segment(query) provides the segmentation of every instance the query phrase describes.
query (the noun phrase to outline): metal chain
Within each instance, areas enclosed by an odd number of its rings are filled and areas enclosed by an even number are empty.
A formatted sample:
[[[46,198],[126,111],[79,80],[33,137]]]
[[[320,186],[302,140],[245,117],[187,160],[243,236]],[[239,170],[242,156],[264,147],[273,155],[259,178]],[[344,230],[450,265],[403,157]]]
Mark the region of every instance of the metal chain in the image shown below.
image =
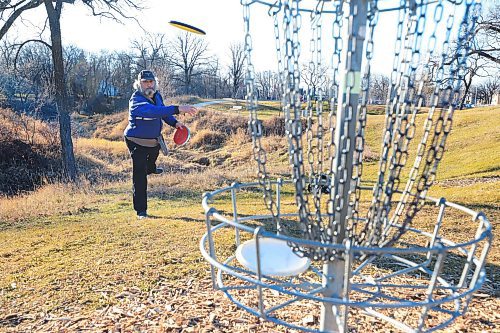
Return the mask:
[[[343,81],[341,89],[342,95],[339,94],[339,99],[342,99],[342,118],[337,119],[337,125],[342,126],[337,129],[336,140],[339,140],[336,154],[332,168],[335,175],[334,180],[334,186],[330,194],[330,199],[333,200],[333,207],[329,206],[329,210],[333,209],[334,213],[329,222],[333,232],[334,243],[341,244],[346,240],[345,233],[350,218],[349,213],[349,198],[352,193],[352,187],[354,184],[352,177],[352,159],[355,147],[358,104],[358,99],[360,91],[360,79],[361,61],[362,49],[358,50],[364,44],[359,42],[364,40],[366,31],[365,26],[367,17],[359,13],[366,13],[366,8],[359,7],[364,4],[358,4],[350,3],[347,31],[349,38],[346,42],[347,46]],[[333,251],[331,261],[335,256],[342,257],[342,253],[337,253]]]
[[[309,85],[307,88],[307,105],[306,109],[307,117],[306,135],[307,143],[307,153],[309,168],[308,186],[313,199],[314,213],[309,219],[309,223],[314,226],[306,230],[310,231],[317,231],[323,235],[321,209],[321,195],[324,187],[322,183],[323,175],[323,138],[322,107],[323,95],[321,87],[313,87],[319,89],[312,89]],[[310,17],[312,33],[310,43],[311,58],[309,64],[309,70],[308,72],[311,76],[309,83],[319,84],[321,65],[321,35],[322,31],[321,14],[323,8],[324,2],[321,0],[317,2],[315,10],[311,12]],[[314,125],[313,114],[315,115],[316,123],[316,133],[314,133],[313,126]],[[323,254],[316,253],[312,258],[319,258]],[[317,98],[315,103],[313,112],[313,100]],[[318,159],[315,164],[315,157]],[[315,234],[310,237],[317,237]],[[313,141],[316,137],[316,142]]]
[[[402,196],[392,216],[393,195],[399,190],[401,173],[407,163],[409,146],[416,133],[415,121],[425,98],[423,88],[430,80],[434,70],[429,59],[434,56],[437,42],[437,34],[443,15],[443,0],[438,1],[434,14],[433,30],[428,42],[426,57],[422,60],[421,47],[427,19],[428,4],[420,3],[411,8],[406,0],[400,0],[400,4],[391,81],[386,109],[386,117],[378,175],[364,227],[358,230],[365,137],[371,68],[374,48],[374,32],[379,17],[378,0],[370,0],[367,15],[368,29],[364,61],[364,70],[360,85],[359,69],[351,65],[364,37],[356,45],[358,31],[354,31],[353,18],[360,8],[350,3],[350,12],[346,19],[348,36],[345,63],[341,60],[342,46],[343,0],[336,1],[332,35],[334,41],[332,56],[333,75],[329,95],[330,109],[327,128],[323,128],[323,90],[308,91],[307,122],[304,140],[301,117],[299,56],[300,46],[298,35],[301,25],[301,9],[297,0],[277,0],[268,10],[273,19],[282,93],[291,174],[295,189],[295,200],[304,238],[328,244],[341,243],[348,239],[355,245],[374,246],[385,246],[394,242],[406,231],[419,209],[428,190],[434,181],[438,165],[442,157],[446,140],[451,127],[453,113],[460,94],[460,80],[464,75],[465,60],[470,46],[470,36],[475,26],[478,5],[472,0],[466,0],[466,15],[460,26],[460,36],[457,49],[458,61],[447,68],[444,64],[450,47],[450,37],[455,14],[450,14],[446,23],[446,34],[441,59],[434,80],[435,87],[431,97],[431,107],[424,124],[424,133],[417,149],[417,154]],[[265,202],[275,219],[277,212],[266,167],[266,154],[261,144],[262,123],[257,117],[257,104],[254,69],[251,61],[252,41],[250,35],[250,5],[256,1],[242,0],[246,34],[245,47],[247,58],[247,105],[250,112],[249,126],[252,133],[254,158],[258,165],[258,179],[263,189]],[[321,19],[324,1],[318,0],[315,10],[311,10],[311,60],[309,64],[312,75],[318,75],[321,64]],[[334,260],[342,255],[333,250],[302,248],[296,244],[288,243],[297,254],[316,260]],[[330,194],[327,200],[328,221],[322,221],[321,199],[324,182],[323,163],[328,160],[327,181]],[[307,147],[308,175],[304,167],[303,138]],[[335,129],[336,109],[342,110],[344,114]],[[341,65],[346,68],[341,82],[339,69]],[[308,178],[311,194],[305,191]],[[331,137],[325,144],[326,129]],[[310,212],[309,203],[311,197],[314,211]],[[443,106],[440,112],[436,111],[439,101]],[[347,162],[354,150],[352,165]],[[283,14],[281,29],[278,14]],[[340,143],[336,147],[335,133]],[[312,99],[318,95],[315,106]],[[405,215],[401,225],[397,224]]]
[[[385,173],[388,167],[388,157],[392,140],[392,135],[396,117],[395,112],[395,106],[397,102],[397,90],[399,86],[400,57],[403,44],[403,33],[405,24],[406,12],[405,8],[406,0],[400,0],[401,9],[398,12],[398,18],[397,33],[394,50],[395,55],[393,61],[393,66],[391,76],[391,85],[389,89],[388,103],[386,105],[386,112],[385,125],[380,158],[379,167],[378,178],[374,187],[372,197],[372,201],[366,217],[367,222],[362,232],[363,238],[363,242],[367,244],[372,244],[380,232],[380,227],[379,214],[382,203],[383,192],[383,188],[385,181]]]
[[[374,44],[373,40],[375,28],[378,22],[379,15],[378,10],[378,0],[369,1],[368,22],[367,44],[365,52],[366,61],[366,65],[362,81],[362,87],[361,102],[359,106],[358,117],[358,123],[355,144],[355,155],[353,165],[353,177],[355,184],[354,193],[350,199],[349,204],[351,208],[350,217],[350,223],[346,227],[347,236],[351,241],[353,245],[359,245],[366,234],[360,233],[358,237],[357,224],[359,220],[359,204],[361,200],[361,181],[363,169],[363,154],[365,147],[365,132],[367,116],[367,107],[369,94],[371,67],[371,61],[373,57]]]
[[[416,114],[419,108],[414,108],[415,86],[415,75],[420,61],[422,36],[425,29],[425,19],[427,8],[426,4],[417,7],[418,13],[409,20],[409,27],[411,30],[406,39],[406,51],[404,65],[406,69],[402,73],[402,83],[398,99],[398,115],[393,137],[393,146],[391,159],[389,177],[385,186],[383,206],[381,212],[382,230],[381,235],[377,235],[383,239],[388,237],[388,231],[392,230],[391,225],[388,218],[392,203],[392,196],[398,191],[400,182],[400,174],[408,159],[408,147],[413,137],[414,131],[411,130],[415,125]],[[378,243],[382,240],[376,238],[374,242]]]
[[[247,94],[246,96],[247,106],[250,116],[249,127],[252,137],[252,146],[254,159],[257,163],[258,167],[257,175],[259,183],[263,189],[263,196],[266,207],[271,211],[274,221],[277,222],[277,214],[276,203],[272,194],[272,184],[267,172],[266,165],[267,160],[266,153],[262,146],[261,139],[263,134],[262,121],[258,119],[257,108],[257,96],[255,86],[255,70],[251,60],[252,46],[252,41],[250,31],[250,8],[251,0],[240,0],[243,7],[243,15],[245,26],[245,40],[246,62],[246,79],[245,81]]]
[[[430,132],[431,127],[434,129],[431,146],[425,153],[425,145],[421,144],[418,149],[418,156],[425,161],[423,169],[420,176],[416,182],[417,186],[416,191],[410,194],[412,198],[410,204],[406,210],[406,215],[401,228],[405,228],[414,218],[417,212],[421,209],[427,192],[435,180],[437,168],[442,158],[444,151],[447,137],[451,129],[453,116],[455,108],[459,102],[461,83],[465,74],[466,61],[471,47],[471,39],[470,37],[475,29],[480,10],[480,4],[473,1],[466,2],[465,14],[460,25],[458,42],[456,51],[454,53],[458,59],[457,64],[453,63],[450,67],[447,84],[443,91],[443,98],[441,111],[437,120],[433,125],[432,118],[428,117],[425,125],[425,130]],[[438,72],[444,77],[445,70],[444,67],[449,53],[451,31],[453,26],[454,16],[453,13],[448,16],[446,31],[446,35],[441,56],[440,68]],[[439,86],[441,82],[436,80],[436,88],[433,95],[433,104],[431,109],[436,109],[439,96]],[[419,165],[414,165],[412,173],[418,172]],[[391,243],[387,241],[384,246]]]
[[[431,66],[431,60],[435,55],[437,37],[436,35],[442,19],[443,9],[443,3],[438,3],[434,11],[434,22],[432,32],[428,42],[426,56],[423,62],[423,68],[417,94],[416,95],[416,101],[412,115],[411,127],[409,131],[413,137],[414,136],[416,128],[414,121],[415,116],[418,112],[425,98],[423,91],[424,85],[429,83],[431,76],[431,72],[433,69]],[[409,198],[411,189],[414,185],[417,176],[422,154],[417,153],[417,159],[410,173],[410,177],[406,184],[404,191],[387,228],[394,226],[397,224],[402,215]],[[430,124],[434,115],[434,111],[432,108],[428,114],[426,122]],[[424,139],[429,137],[429,132],[425,126],[423,138]],[[420,144],[421,147],[425,147],[427,141],[422,140]],[[388,238],[385,235],[386,243]]]
[[[336,125],[335,121],[338,104],[341,97],[339,94],[340,88],[340,73],[339,69],[343,63],[341,57],[344,42],[341,34],[342,32],[344,12],[343,11],[343,0],[340,0],[334,5],[336,14],[334,17],[332,28],[333,48],[331,64],[333,70],[332,75],[332,86],[330,90],[330,110],[328,118],[328,124],[330,140],[327,147],[327,157],[329,166],[327,178],[328,178],[330,194],[332,192],[333,182],[333,177],[335,172],[334,167],[334,162],[337,148],[335,142],[335,137]],[[329,244],[335,243],[335,239],[334,230],[336,226],[331,222],[335,220],[334,201],[334,197],[330,195],[327,202],[328,225],[324,229],[324,241]],[[336,253],[333,253],[326,258],[333,261]]]
[[[295,188],[295,198],[303,236],[307,239],[317,239],[317,237],[321,237],[321,233],[309,224],[310,214],[307,195],[304,195],[306,186],[306,180],[303,163],[302,132],[301,110],[299,89],[300,79],[300,69],[299,65],[300,45],[298,35],[301,25],[301,16],[299,8],[299,2],[287,0],[283,2],[284,60],[284,82],[283,105],[288,143],[288,147],[289,159],[292,170],[292,178]],[[308,249],[299,248],[296,244],[289,244],[296,253],[300,255],[308,255]]]
[[[275,45],[277,58],[278,68],[278,79],[279,91],[283,97],[283,72],[284,74],[282,58],[281,45],[280,33],[278,15],[282,8],[282,0],[277,0],[274,5],[269,8],[268,15],[272,16],[273,20],[275,39]]]

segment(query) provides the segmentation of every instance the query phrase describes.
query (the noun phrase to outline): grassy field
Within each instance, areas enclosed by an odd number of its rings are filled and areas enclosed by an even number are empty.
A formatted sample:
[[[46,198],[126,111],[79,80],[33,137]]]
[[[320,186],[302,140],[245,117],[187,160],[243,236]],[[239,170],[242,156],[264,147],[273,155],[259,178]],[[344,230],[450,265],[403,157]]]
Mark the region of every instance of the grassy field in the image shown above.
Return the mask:
[[[85,176],[79,184],[74,186],[54,184],[20,196],[0,198],[0,332],[67,331],[131,332],[154,331],[193,332],[287,332],[284,328],[259,321],[235,307],[218,292],[212,291],[208,264],[201,257],[198,246],[205,229],[201,198],[202,193],[226,186],[236,180],[247,181],[255,179],[255,163],[252,158],[251,144],[243,131],[247,121],[228,105],[211,107],[214,112],[206,113],[195,119],[183,119],[193,131],[192,145],[182,148],[173,148],[170,155],[159,160],[168,172],[149,179],[149,213],[155,217],[144,221],[137,220],[131,204],[131,167],[127,151],[120,138],[124,123],[124,114],[92,119],[77,118],[78,137],[75,141],[75,149],[80,169]],[[454,121],[454,127],[431,195],[448,199],[476,210],[485,211],[497,232],[500,215],[500,111],[499,107],[457,111]],[[446,332],[487,332],[500,330],[500,251],[495,243],[489,254],[487,267],[488,281],[480,294],[476,295],[466,317],[458,319]],[[289,171],[285,137],[271,135],[263,139],[263,145],[269,152],[269,170],[275,176],[287,175]],[[449,212],[443,226],[454,240],[467,240],[474,231],[467,218],[457,213]],[[368,118],[367,145],[376,157],[380,152],[380,137],[385,117],[371,114]],[[251,212],[263,204],[257,195],[249,194],[241,200],[242,212]],[[427,207],[415,225],[425,228],[431,228],[436,213]],[[279,104],[267,102],[260,105],[268,122],[279,112]],[[376,161],[366,161],[365,168],[366,179],[374,179],[378,167]],[[388,331],[371,321],[370,330],[359,326],[357,332]],[[217,208],[231,212],[229,202],[220,201]],[[417,122],[420,128],[426,114],[418,116]]]

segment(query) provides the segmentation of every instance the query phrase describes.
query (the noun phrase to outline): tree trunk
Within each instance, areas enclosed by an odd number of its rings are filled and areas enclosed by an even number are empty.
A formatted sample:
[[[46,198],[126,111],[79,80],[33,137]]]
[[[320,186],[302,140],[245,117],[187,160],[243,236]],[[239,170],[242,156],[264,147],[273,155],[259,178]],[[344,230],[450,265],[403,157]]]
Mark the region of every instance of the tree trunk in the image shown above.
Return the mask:
[[[461,100],[459,110],[463,110],[464,106],[468,93],[469,92],[472,81],[472,75],[471,75],[469,80],[467,81],[468,80],[464,78],[464,83],[465,89],[464,94]]]
[[[68,109],[66,86],[65,81],[64,68],[60,21],[60,15],[62,7],[62,0],[56,0],[56,7],[54,7],[51,0],[44,0],[45,5],[49,21],[51,35],[52,49],[52,57],[54,69],[54,79],[56,103],[59,116],[60,138],[61,142],[63,169],[65,177],[72,182],[76,181],[77,175],[76,163],[73,150],[73,146],[71,132],[71,124],[70,115]]]
[[[188,69],[185,69],[184,73],[185,79],[185,94],[188,95],[189,95],[190,91],[189,87],[190,83],[190,79]]]

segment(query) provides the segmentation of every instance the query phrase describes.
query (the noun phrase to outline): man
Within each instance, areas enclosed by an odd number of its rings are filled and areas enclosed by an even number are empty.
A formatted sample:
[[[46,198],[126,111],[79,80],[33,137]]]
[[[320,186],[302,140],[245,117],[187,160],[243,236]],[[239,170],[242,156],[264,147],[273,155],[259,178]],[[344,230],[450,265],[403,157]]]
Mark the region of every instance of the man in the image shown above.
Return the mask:
[[[190,105],[172,106],[165,106],[162,98],[157,89],[157,81],[155,75],[150,70],[143,70],[138,75],[138,77],[134,84],[135,91],[132,95],[129,101],[129,122],[127,127],[124,132],[125,140],[133,162],[133,205],[139,219],[147,218],[147,175],[154,174],[161,174],[164,169],[156,167],[156,161],[158,157],[160,148],[159,143],[163,120],[169,125],[178,128],[184,126],[181,122],[177,121],[174,115],[181,114],[188,114],[192,115],[198,112],[196,108]]]

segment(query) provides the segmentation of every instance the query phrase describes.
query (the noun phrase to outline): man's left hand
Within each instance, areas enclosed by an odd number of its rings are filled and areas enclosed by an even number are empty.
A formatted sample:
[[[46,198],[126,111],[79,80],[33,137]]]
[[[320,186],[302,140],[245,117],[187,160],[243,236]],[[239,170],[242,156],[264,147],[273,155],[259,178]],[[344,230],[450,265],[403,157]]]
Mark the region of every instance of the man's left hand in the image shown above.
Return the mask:
[[[185,127],[185,126],[182,122],[178,121],[177,122],[175,126],[177,128]]]

